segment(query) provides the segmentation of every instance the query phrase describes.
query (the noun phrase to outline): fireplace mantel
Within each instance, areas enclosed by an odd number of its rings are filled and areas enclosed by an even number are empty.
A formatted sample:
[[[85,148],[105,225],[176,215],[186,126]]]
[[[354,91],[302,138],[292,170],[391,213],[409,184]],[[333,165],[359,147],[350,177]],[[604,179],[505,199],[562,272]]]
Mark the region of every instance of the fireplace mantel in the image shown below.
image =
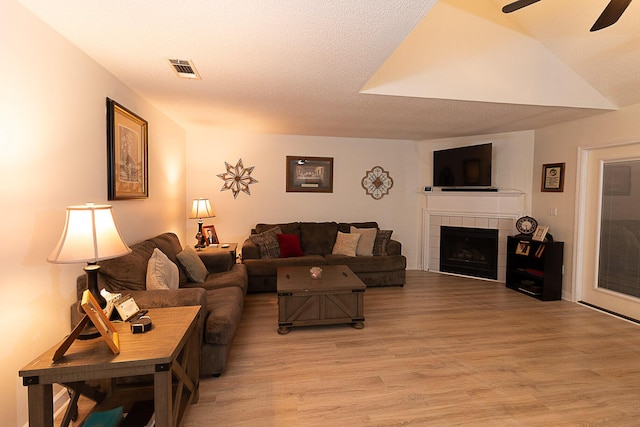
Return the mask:
[[[445,226],[497,229],[499,234],[498,249],[498,281],[504,282],[506,275],[506,248],[507,236],[515,233],[514,221],[525,213],[525,192],[511,191],[485,192],[436,191],[424,192],[427,202],[423,214],[423,237],[422,241],[423,255],[423,270],[439,271],[440,227]]]
[[[459,192],[439,191],[423,192],[427,199],[426,210],[436,212],[448,212],[460,214],[465,214],[470,213],[487,215],[491,216],[497,214],[503,216],[523,216],[525,209],[525,193],[515,190],[506,190],[508,191],[488,192]]]

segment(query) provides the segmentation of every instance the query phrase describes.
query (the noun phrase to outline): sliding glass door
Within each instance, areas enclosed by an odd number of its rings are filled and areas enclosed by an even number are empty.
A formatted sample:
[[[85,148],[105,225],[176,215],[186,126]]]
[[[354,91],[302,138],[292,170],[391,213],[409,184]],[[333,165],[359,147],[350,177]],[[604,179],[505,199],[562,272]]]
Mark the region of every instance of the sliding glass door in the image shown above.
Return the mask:
[[[582,160],[580,203],[581,209],[579,227],[581,244],[579,245],[578,280],[580,299],[585,302],[632,318],[640,320],[640,144],[631,144],[583,151]]]

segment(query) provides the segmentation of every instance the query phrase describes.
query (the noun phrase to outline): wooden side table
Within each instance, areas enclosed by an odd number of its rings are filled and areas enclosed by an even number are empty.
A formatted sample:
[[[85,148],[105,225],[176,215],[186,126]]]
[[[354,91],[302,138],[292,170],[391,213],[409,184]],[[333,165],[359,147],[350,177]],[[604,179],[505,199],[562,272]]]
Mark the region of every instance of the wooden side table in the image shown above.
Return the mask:
[[[86,381],[151,374],[153,378],[153,390],[156,425],[160,427],[178,426],[189,405],[198,400],[200,338],[201,332],[198,320],[201,308],[195,306],[150,309],[148,315],[152,318],[153,327],[150,331],[140,334],[132,334],[129,322],[113,322],[120,338],[120,354],[114,355],[102,339],[75,341],[61,360],[52,362],[52,357],[59,345],[54,346],[25,366],[18,372],[28,390],[29,425],[33,427],[42,426],[53,426],[53,402],[52,383],[59,383],[82,393],[90,389]],[[173,380],[174,376],[177,382],[175,396]]]
[[[209,246],[203,249],[202,252],[229,252],[232,257],[234,263],[236,263],[237,255],[237,249],[238,243],[222,243],[217,246]],[[230,245],[227,247],[221,247],[224,245]]]

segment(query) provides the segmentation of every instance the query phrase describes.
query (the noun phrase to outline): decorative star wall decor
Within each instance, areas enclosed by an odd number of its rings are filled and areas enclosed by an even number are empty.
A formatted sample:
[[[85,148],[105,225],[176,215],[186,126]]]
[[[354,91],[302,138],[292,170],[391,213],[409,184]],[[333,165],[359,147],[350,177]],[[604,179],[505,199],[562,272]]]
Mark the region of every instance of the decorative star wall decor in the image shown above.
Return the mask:
[[[389,172],[384,170],[381,166],[374,166],[371,170],[366,172],[365,176],[361,182],[362,187],[365,189],[366,193],[376,200],[380,200],[385,195],[389,193],[389,191],[393,186],[393,179],[389,176]]]
[[[220,178],[225,181],[221,191],[232,190],[234,199],[238,197],[240,190],[250,196],[250,190],[249,185],[251,184],[258,183],[258,180],[250,176],[255,166],[244,168],[242,160],[240,158],[235,166],[225,162],[227,172],[216,175]]]

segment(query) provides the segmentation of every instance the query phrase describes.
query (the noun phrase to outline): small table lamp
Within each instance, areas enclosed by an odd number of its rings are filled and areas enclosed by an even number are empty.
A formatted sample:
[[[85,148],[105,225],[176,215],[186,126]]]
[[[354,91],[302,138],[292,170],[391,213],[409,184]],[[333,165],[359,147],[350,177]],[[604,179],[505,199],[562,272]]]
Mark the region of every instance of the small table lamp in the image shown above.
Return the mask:
[[[193,199],[192,209],[189,218],[194,219],[198,218],[198,231],[195,237],[197,239],[197,243],[195,246],[196,249],[201,249],[206,247],[205,241],[204,237],[202,233],[202,229],[203,223],[202,218],[208,218],[215,217],[215,215],[208,199],[203,198]]]
[[[52,263],[71,263],[88,262],[84,268],[87,278],[87,287],[103,309],[107,303],[98,290],[97,277],[100,266],[96,263],[100,260],[114,258],[132,252],[123,240],[113,218],[111,205],[95,205],[91,202],[83,206],[67,206],[66,222],[60,240],[47,260]]]

